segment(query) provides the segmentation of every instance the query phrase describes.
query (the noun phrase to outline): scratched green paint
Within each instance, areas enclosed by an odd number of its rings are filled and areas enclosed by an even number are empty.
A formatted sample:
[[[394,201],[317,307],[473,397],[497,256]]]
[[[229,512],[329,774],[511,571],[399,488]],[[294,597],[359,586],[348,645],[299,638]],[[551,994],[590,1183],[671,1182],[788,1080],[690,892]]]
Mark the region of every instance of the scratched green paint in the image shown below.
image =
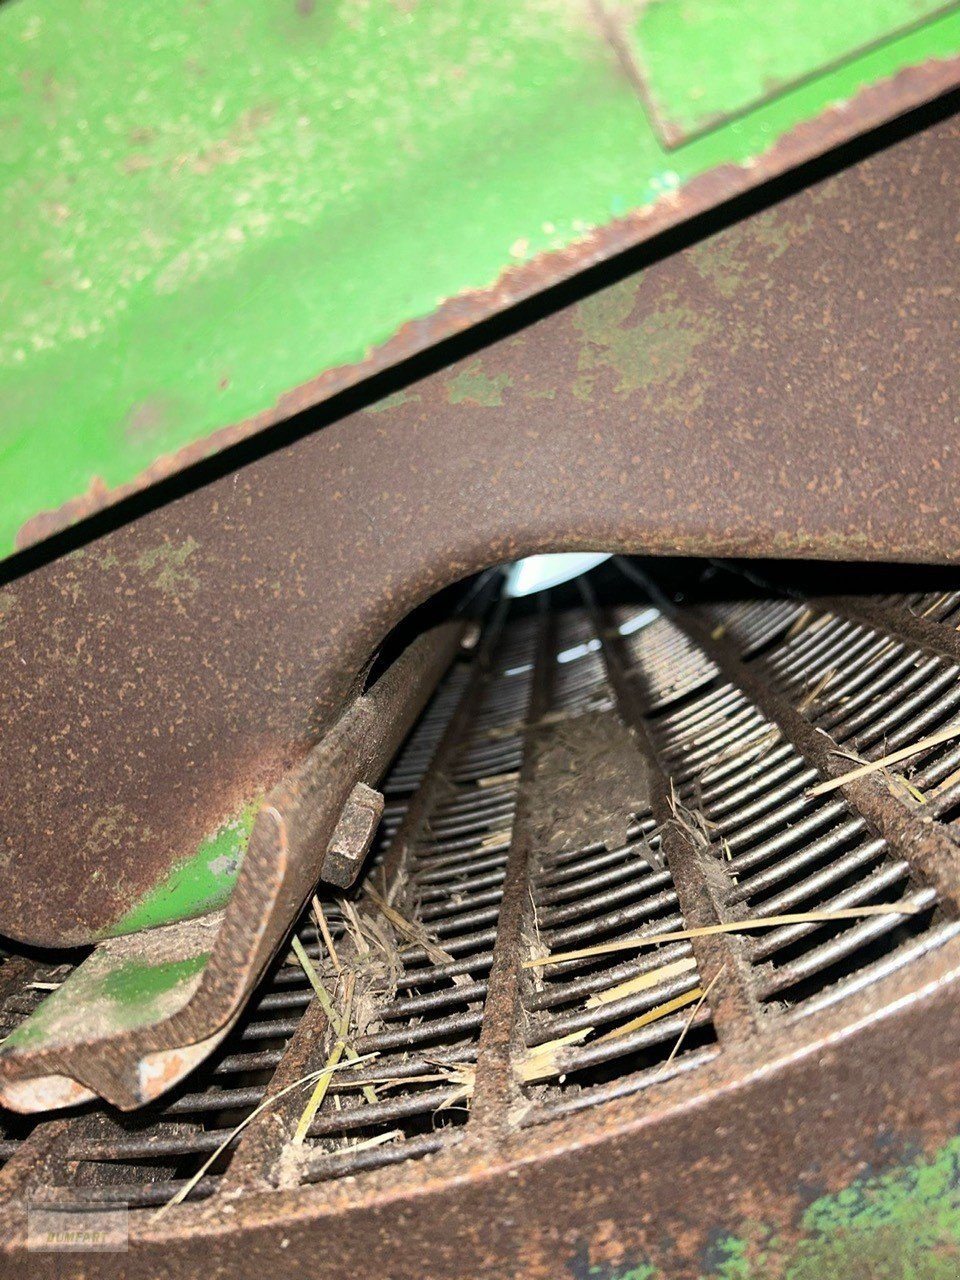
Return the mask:
[[[101,936],[109,937],[132,933],[208,913],[226,905],[235,884],[261,801],[257,799],[249,804],[238,814],[202,843],[191,857],[174,868],[113,926]]]
[[[102,483],[110,488],[130,482],[156,459],[275,404],[280,395],[331,367],[356,362],[405,322],[431,313],[442,299],[492,284],[506,265],[569,244],[597,226],[652,203],[716,164],[747,162],[800,122],[906,66],[960,52],[960,20],[942,17],[674,151],[666,151],[628,78],[619,72],[580,0],[447,0],[443,5],[386,0],[199,0],[177,5],[88,0],[12,0],[0,7],[0,136],[4,234],[0,265],[0,555],[9,553],[22,523]]]
[[[776,92],[954,6],[942,0],[872,0],[854,3],[833,0],[656,0],[643,6],[633,29],[634,48],[652,100],[675,136],[686,137],[759,103]]]
[[[955,1138],[932,1155],[905,1160],[884,1173],[858,1178],[841,1191],[824,1196],[811,1203],[794,1228],[786,1233],[759,1222],[740,1223],[736,1232],[722,1236],[709,1247],[709,1258],[699,1280],[874,1280],[955,1280],[960,1273],[960,1138]],[[596,1263],[583,1270],[574,1266],[570,1274],[592,1280],[666,1280],[665,1274],[641,1260],[623,1268]]]
[[[151,963],[127,957],[116,957],[96,952],[75,970],[54,993],[48,996],[27,1020],[3,1041],[3,1052],[46,1045],[71,1043],[101,1031],[128,1030],[157,1021],[183,1003],[209,958],[207,951],[180,960]]]

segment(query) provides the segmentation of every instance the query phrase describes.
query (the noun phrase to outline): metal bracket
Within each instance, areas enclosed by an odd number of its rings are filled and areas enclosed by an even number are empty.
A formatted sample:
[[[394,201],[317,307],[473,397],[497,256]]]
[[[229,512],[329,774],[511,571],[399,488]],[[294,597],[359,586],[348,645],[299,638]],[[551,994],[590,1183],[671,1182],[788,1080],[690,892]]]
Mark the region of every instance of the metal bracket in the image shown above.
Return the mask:
[[[372,841],[384,809],[384,795],[359,781],[347,800],[321,866],[321,879],[342,888],[349,888],[356,880]]]

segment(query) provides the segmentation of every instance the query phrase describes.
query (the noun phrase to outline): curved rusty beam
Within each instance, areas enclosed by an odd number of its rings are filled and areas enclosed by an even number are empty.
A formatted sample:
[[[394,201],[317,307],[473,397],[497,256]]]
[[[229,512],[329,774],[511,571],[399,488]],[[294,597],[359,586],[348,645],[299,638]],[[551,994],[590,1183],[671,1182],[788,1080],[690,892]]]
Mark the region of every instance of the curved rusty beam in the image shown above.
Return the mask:
[[[445,296],[432,313],[409,319],[384,341],[373,345],[361,361],[334,366],[289,389],[252,416],[220,427],[176,450],[162,454],[127,482],[111,487],[95,474],[85,490],[53,509],[39,511],[22,524],[15,537],[16,550],[27,548],[203,460],[422,352],[586,270],[776,178],[957,87],[960,82],[960,57],[943,57],[905,68],[888,78],[862,88],[847,100],[837,100],[817,115],[794,126],[745,163],[720,163],[647,204],[588,231],[560,249],[539,252],[527,261],[507,265],[489,285]]]

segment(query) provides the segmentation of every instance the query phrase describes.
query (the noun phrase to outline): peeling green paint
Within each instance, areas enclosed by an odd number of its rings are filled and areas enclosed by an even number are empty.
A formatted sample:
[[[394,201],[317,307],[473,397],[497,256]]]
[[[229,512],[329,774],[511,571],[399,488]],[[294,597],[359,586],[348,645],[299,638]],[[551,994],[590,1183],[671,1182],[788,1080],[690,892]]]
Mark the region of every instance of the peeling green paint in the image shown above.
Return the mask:
[[[200,844],[194,855],[170,871],[164,880],[152,889],[123,917],[101,936],[112,937],[199,916],[224,906],[232,893],[261,801],[259,797]]]
[[[586,1],[458,0],[412,7],[379,0],[298,7],[294,0],[211,0],[197,6],[116,4],[111,0],[20,0],[0,6],[0,162],[4,169],[5,244],[0,266],[0,555],[9,553],[24,522],[81,495],[131,483],[158,459],[273,407],[285,393],[329,369],[357,362],[409,322],[432,313],[440,301],[493,286],[507,265],[568,246],[612,218],[645,208],[717,165],[749,163],[795,126],[901,69],[960,51],[960,17],[947,15],[756,107],[730,123],[669,151],[598,30]],[[733,84],[736,57],[721,68]]]
[[[199,579],[185,566],[188,559],[195,554],[200,546],[192,536],[179,546],[166,542],[142,552],[136,559],[136,566],[152,585],[171,598],[193,595],[199,586]]]
[[[449,395],[450,403],[454,405],[465,402],[487,407],[495,407],[503,404],[503,392],[513,384],[509,375],[502,373],[490,377],[476,361],[450,380]]]
[[[673,294],[665,294],[656,310],[635,323],[629,323],[644,277],[627,279],[581,302],[572,321],[585,337],[578,362],[579,374],[572,393],[586,399],[592,394],[596,373],[607,368],[617,375],[615,393],[624,396],[644,387],[655,386],[663,406],[681,415],[694,411],[702,403],[703,388],[696,380],[695,351],[713,332],[717,322],[708,312],[681,305]]]
[[[929,1159],[919,1159],[885,1174],[859,1179],[843,1192],[817,1200],[804,1214],[801,1225],[807,1236],[796,1245],[783,1268],[784,1280],[817,1280],[830,1275],[877,1280],[954,1280],[960,1272],[960,1138],[956,1138]]]
[[[960,1273],[960,1136],[931,1155],[907,1159],[886,1172],[856,1178],[848,1187],[815,1200],[790,1229],[757,1222],[741,1222],[733,1232],[719,1236],[709,1247],[700,1280],[955,1280]],[[626,1269],[599,1264],[585,1268],[577,1259],[567,1269],[574,1278],[610,1280],[668,1280],[667,1275],[643,1260],[635,1260]]]
[[[105,974],[102,981],[102,989],[104,996],[126,1008],[153,1003],[173,986],[198,973],[204,966],[208,953],[202,954],[177,961],[170,961],[152,965],[129,962]]]
[[[801,243],[813,230],[816,223],[815,214],[809,210],[800,217],[787,217],[778,206],[753,216],[750,222],[749,236],[742,224],[736,224],[690,248],[686,253],[687,260],[701,278],[723,298],[732,298],[758,268],[757,252],[761,247],[768,250],[767,263],[772,264],[793,246]],[[833,191],[835,184],[828,182],[823,185]],[[830,198],[827,192],[820,199]],[[752,256],[748,258],[747,246]]]
[[[725,235],[711,238],[691,247],[687,255],[687,260],[701,278],[707,283],[723,298],[733,298],[749,277],[749,264],[736,238]]]

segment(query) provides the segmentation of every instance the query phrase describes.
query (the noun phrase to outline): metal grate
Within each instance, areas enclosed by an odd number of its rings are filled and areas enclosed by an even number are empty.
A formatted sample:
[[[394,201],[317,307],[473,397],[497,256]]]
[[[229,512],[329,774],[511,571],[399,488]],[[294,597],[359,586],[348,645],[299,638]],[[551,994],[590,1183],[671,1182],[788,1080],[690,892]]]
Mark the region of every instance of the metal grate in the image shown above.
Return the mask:
[[[522,984],[526,1054],[520,1069],[530,1076],[525,1089],[534,1106],[530,1120],[637,1091],[666,1077],[665,1064],[689,1018],[689,1012],[657,1019],[620,1035],[615,1032],[698,987],[700,975],[690,942],[683,940],[628,959],[619,951],[528,971]],[[641,932],[666,932],[686,927],[670,870],[659,866],[662,843],[658,823],[648,805],[635,812],[624,843],[611,849],[598,841],[551,854],[532,847],[529,864],[532,921],[526,936],[535,954],[563,952],[616,941]],[[545,713],[551,722],[568,717],[574,733],[584,711],[613,710],[618,703],[607,667],[597,620],[585,609],[561,615],[555,627],[555,657]],[[713,1057],[716,1043],[706,1006],[685,1035],[682,1054],[672,1057],[669,1074],[675,1075]],[[642,607],[617,615],[613,626],[630,634],[636,644],[656,630],[655,613]],[[655,980],[660,969],[668,972],[661,981]]]
[[[960,703],[960,594],[817,601],[757,592],[731,573],[727,602],[677,603],[652,580],[637,604],[599,604],[588,580],[574,607],[497,606],[477,647],[449,671],[383,784],[387,805],[364,884],[346,899],[322,901],[336,954],[326,946],[310,911],[297,924],[300,943],[334,1004],[343,1009],[351,985],[348,1047],[365,1060],[336,1071],[302,1141],[293,1141],[311,1089],[282,1090],[328,1061],[337,1042],[307,974],[291,953],[273,968],[240,1023],[211,1060],[163,1104],[125,1115],[93,1106],[42,1124],[0,1115],[0,1195],[74,1205],[121,1204],[144,1209],[165,1204],[228,1138],[228,1146],[190,1192],[190,1201],[369,1174],[424,1157],[465,1153],[569,1114],[673,1084],[696,1091],[699,1071],[733,1053],[757,1054],[786,1027],[803,1036],[811,1019],[960,933],[953,836],[960,811],[960,737],[927,749],[899,767],[815,797],[810,785],[906,745],[955,721]],[[567,838],[557,745],[582,753],[582,809],[603,800],[611,761],[625,757],[638,785],[617,838],[598,828]],[[778,914],[902,903],[916,911],[610,949],[624,939]],[[0,1034],[7,1034],[66,970],[13,955],[0,968]],[[532,968],[523,962],[599,945],[603,952]],[[233,1127],[266,1101],[264,1112],[236,1138]]]
[[[368,1010],[353,1021],[355,1050],[361,1055],[376,1054],[376,1060],[360,1071],[331,1078],[331,1101],[310,1127],[298,1173],[302,1181],[315,1181],[359,1168],[377,1167],[437,1150],[465,1120],[477,1055],[523,753],[523,726],[529,701],[535,632],[530,625],[517,624],[491,648],[490,676],[476,692],[465,731],[439,743],[428,801],[395,836],[396,851],[382,875],[382,895],[404,920],[427,935],[426,941],[403,946],[404,930],[370,917],[358,915],[362,931],[349,953],[362,983],[369,965],[377,975],[365,992]],[[377,1101],[365,1101],[357,1085],[369,1080],[376,1081]],[[319,963],[326,959],[318,943],[312,953]]]
[[[704,815],[710,850],[727,879],[721,902],[734,919],[847,908],[902,899],[933,911],[937,892],[916,882],[906,861],[892,855],[886,841],[873,835],[864,819],[838,794],[809,799],[805,791],[819,780],[818,772],[743,691],[723,678],[705,654],[696,693],[681,712],[662,716],[655,722],[654,739],[684,805]],[[794,924],[771,930],[743,944],[744,953],[755,972],[755,990],[759,1000],[794,1003],[822,992],[927,928],[929,916],[877,916],[854,924]],[[686,653],[689,640],[664,618],[659,625],[672,631],[675,645]],[[723,622],[713,628],[719,639]]]

